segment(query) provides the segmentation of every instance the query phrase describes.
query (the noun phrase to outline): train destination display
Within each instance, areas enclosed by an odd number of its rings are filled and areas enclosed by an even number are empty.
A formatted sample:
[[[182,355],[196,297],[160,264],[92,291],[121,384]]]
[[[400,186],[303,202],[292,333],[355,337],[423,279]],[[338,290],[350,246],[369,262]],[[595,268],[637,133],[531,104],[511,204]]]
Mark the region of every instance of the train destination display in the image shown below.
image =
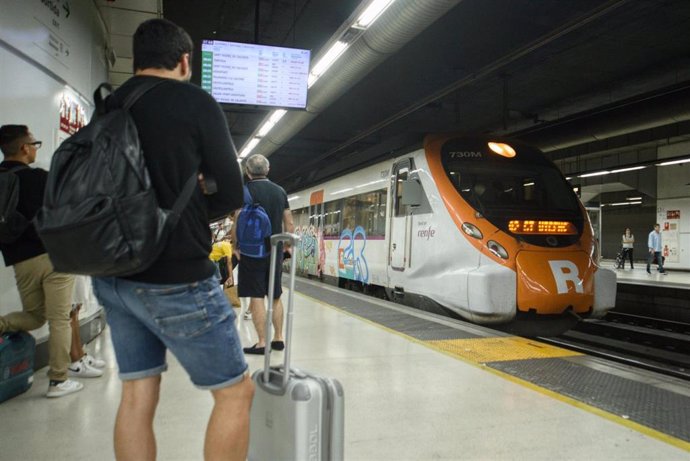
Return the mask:
[[[202,58],[201,87],[208,92],[220,103],[259,105],[302,109],[306,107],[310,54],[309,50],[210,40],[204,40],[202,44]]]

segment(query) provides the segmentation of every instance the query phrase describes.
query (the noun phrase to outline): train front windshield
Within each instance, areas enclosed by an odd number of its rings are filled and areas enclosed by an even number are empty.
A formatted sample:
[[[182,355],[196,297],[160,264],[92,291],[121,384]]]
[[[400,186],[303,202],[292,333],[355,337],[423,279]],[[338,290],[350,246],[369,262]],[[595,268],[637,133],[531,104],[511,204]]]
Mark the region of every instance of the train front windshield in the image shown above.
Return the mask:
[[[561,220],[572,224],[573,234],[582,234],[583,219],[578,200],[572,189],[559,170],[536,149],[524,146],[516,146],[514,157],[508,158],[495,153],[486,147],[486,143],[470,145],[463,144],[457,140],[447,142],[442,151],[442,162],[447,175],[464,200],[469,204],[484,218],[506,232],[515,233],[515,228],[510,224],[524,220]],[[562,236],[558,246],[571,244],[576,235],[570,237]],[[543,238],[531,235],[527,239],[538,245]]]

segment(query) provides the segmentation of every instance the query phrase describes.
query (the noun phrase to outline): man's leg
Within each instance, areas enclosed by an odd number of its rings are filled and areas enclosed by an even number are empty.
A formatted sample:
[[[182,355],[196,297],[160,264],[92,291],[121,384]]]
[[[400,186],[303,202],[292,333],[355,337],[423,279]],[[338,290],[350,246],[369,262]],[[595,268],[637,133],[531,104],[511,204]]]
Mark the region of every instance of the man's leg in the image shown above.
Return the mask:
[[[283,341],[283,332],[284,310],[281,298],[277,298],[279,299],[274,299],[272,317],[272,321],[274,329],[273,341]]]
[[[67,379],[67,370],[71,363],[70,356],[70,349],[72,337],[72,330],[70,324],[71,303],[74,285],[74,276],[52,271],[52,265],[46,256],[46,263],[50,265],[51,273],[43,280],[43,289],[45,294],[46,310],[46,316],[49,326],[49,379],[57,381],[63,381]]]
[[[80,360],[85,354],[80,336],[79,311],[82,305],[78,304],[76,308],[71,311],[70,316],[71,337],[70,356],[71,362],[76,362]]]
[[[17,312],[13,312],[4,316],[0,316],[0,333],[7,331],[30,331],[39,328],[44,325],[46,321],[45,304],[45,297],[42,285],[42,281],[46,274],[40,260],[41,256],[39,256],[14,265],[15,278],[17,287],[22,305],[22,311]]]
[[[245,460],[247,455],[249,436],[249,416],[254,390],[253,382],[246,374],[242,381],[232,386],[212,391],[214,399],[214,407],[210,417],[205,438],[204,457],[205,461],[226,460]]]
[[[156,459],[156,442],[153,427],[155,412],[159,399],[161,376],[157,375],[141,379],[122,381],[122,391],[121,400],[116,419],[114,434],[115,455],[118,461],[152,461]]]
[[[265,347],[266,335],[265,329],[266,311],[263,298],[250,298],[249,308],[252,314],[252,320],[257,332],[258,340],[256,347]]]
[[[660,272],[664,272],[663,261],[664,258],[663,257],[661,252],[657,252],[654,254],[656,254],[658,265],[658,271]]]
[[[651,263],[653,259],[653,254],[652,252],[648,252],[647,260],[647,264],[646,269],[647,273],[651,273],[650,268]]]

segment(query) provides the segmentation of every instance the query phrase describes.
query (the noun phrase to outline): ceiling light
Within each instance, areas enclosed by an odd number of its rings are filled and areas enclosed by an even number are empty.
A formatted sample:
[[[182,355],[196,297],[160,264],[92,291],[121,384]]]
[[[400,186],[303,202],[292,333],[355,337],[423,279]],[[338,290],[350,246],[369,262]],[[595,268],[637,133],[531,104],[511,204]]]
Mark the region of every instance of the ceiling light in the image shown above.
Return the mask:
[[[373,0],[365,10],[358,18],[352,27],[359,28],[366,28],[370,26],[393,2],[393,0]]]
[[[261,137],[265,136],[275,125],[275,123],[271,122],[270,118],[262,125],[258,132],[256,136]]]
[[[260,138],[254,137],[249,142],[244,148],[240,154],[240,158],[245,158],[256,146],[260,141]]]
[[[633,205],[637,205],[643,203],[640,201],[629,201],[625,202],[620,202],[605,204],[603,205],[612,206],[620,206]]]
[[[600,176],[610,174],[610,171],[604,170],[606,171],[601,171],[590,173],[582,174],[578,176],[581,178],[592,177],[596,176]]]
[[[288,197],[288,201],[292,201],[297,199],[301,197],[299,196],[293,196],[289,198]]]
[[[642,197],[640,196],[638,197],[627,197],[626,200],[631,201],[637,201],[642,200]]]
[[[338,41],[331,46],[331,47],[311,70],[308,82],[308,87],[311,87],[327,70],[345,50],[348,46],[347,42]]]
[[[671,161],[655,164],[658,166],[665,166],[669,165],[680,164],[690,162],[690,158],[687,158],[678,160]]]
[[[634,166],[636,167],[631,167],[614,170],[611,170],[611,173],[619,173],[633,171],[640,170],[646,168],[646,166]]]
[[[287,111],[283,109],[278,109],[273,112],[269,118],[269,121],[275,124],[276,123],[287,113]]]

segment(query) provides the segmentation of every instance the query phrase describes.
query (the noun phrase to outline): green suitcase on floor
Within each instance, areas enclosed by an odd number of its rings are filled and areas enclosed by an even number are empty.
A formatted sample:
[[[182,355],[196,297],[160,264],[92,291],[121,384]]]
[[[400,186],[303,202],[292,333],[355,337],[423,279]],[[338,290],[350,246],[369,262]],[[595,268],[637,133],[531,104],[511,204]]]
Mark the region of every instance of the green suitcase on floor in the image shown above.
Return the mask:
[[[35,344],[35,340],[31,334],[23,332],[0,334],[0,403],[28,390],[31,386],[33,382]]]

